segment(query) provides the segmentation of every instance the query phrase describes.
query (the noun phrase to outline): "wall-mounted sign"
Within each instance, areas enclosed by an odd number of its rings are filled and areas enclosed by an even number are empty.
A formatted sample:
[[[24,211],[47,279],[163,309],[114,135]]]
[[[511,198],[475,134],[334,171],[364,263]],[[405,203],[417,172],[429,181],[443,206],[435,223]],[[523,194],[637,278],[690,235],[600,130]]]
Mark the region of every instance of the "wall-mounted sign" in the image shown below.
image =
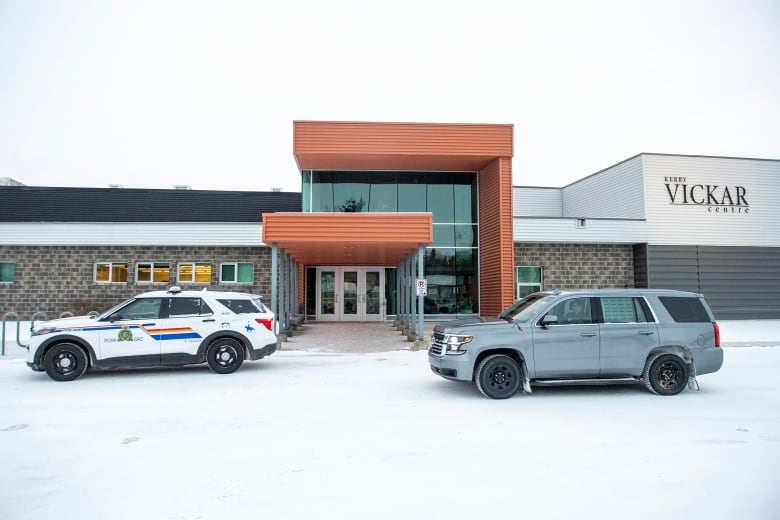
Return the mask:
[[[738,213],[745,214],[749,213],[749,206],[746,187],[735,185],[721,185],[697,183],[684,176],[665,176],[664,181],[670,204],[686,206],[705,207],[712,213]]]

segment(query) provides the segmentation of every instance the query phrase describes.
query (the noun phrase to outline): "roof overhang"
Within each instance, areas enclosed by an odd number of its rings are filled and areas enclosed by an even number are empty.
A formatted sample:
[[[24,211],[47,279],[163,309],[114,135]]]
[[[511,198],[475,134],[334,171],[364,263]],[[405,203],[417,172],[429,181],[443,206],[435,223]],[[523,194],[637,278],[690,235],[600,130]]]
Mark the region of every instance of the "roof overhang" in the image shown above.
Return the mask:
[[[513,126],[505,124],[382,123],[353,122],[294,121],[294,154],[299,170],[334,170],[479,171],[499,157],[511,157],[513,153]]]
[[[393,266],[421,245],[426,246],[433,241],[432,213],[263,213],[263,242],[268,246],[275,244],[303,265],[380,265]]]

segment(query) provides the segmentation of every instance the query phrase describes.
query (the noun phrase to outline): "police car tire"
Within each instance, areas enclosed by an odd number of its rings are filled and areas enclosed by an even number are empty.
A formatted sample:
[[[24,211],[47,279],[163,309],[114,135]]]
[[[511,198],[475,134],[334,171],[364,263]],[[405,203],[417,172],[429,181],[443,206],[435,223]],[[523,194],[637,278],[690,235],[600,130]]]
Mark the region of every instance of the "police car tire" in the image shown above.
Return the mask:
[[[209,368],[214,372],[220,374],[228,374],[236,371],[242,365],[244,358],[244,351],[242,345],[237,341],[231,338],[219,338],[212,342],[207,351],[206,357]]]
[[[73,343],[61,343],[51,348],[44,356],[43,361],[44,368],[48,376],[55,381],[72,381],[83,375],[88,366],[88,359],[86,354],[82,348]]]

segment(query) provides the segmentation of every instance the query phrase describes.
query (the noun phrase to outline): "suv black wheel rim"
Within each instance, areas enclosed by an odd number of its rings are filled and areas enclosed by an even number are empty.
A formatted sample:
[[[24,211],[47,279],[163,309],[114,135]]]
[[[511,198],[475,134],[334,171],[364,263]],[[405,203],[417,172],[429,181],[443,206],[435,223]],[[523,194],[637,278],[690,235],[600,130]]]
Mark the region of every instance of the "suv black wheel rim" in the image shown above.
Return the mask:
[[[676,362],[668,361],[659,366],[658,371],[658,385],[664,390],[670,391],[678,387],[682,376],[680,368]]]
[[[515,376],[511,368],[503,364],[495,367],[490,374],[490,386],[496,391],[505,391],[512,383]]]

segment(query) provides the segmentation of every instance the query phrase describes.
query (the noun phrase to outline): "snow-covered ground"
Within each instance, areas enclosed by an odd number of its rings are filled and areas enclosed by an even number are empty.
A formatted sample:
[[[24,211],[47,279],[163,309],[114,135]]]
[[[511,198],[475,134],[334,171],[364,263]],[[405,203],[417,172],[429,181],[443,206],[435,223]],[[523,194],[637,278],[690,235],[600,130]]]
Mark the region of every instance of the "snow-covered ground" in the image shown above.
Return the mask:
[[[219,377],[203,366],[175,369],[93,373],[71,383],[57,383],[28,369],[17,353],[0,359],[0,517],[4,519],[223,519],[227,518],[354,519],[432,519],[544,517],[764,519],[780,517],[780,347],[725,347],[725,366],[717,373],[699,377],[701,391],[660,398],[638,386],[535,389],[534,394],[497,402],[481,397],[471,385],[445,381],[430,373],[425,352],[332,353],[285,349],[260,362],[249,362],[234,374]],[[740,343],[780,340],[777,322],[760,322],[738,334],[725,323],[721,325],[724,339]],[[25,352],[10,342],[10,352]]]

